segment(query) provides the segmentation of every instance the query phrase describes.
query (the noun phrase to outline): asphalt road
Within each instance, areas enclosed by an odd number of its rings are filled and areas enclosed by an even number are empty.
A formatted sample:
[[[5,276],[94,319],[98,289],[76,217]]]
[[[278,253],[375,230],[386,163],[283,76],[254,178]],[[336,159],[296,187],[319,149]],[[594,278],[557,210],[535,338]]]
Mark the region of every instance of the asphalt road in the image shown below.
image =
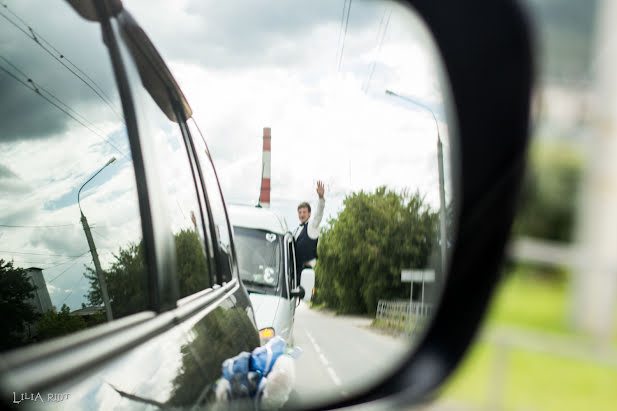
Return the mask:
[[[371,318],[340,316],[310,309],[306,304],[302,303],[296,310],[294,329],[294,343],[304,351],[296,361],[296,400],[311,402],[335,398],[343,398],[373,382],[394,366],[407,351],[410,344],[408,340],[380,333],[370,328]]]

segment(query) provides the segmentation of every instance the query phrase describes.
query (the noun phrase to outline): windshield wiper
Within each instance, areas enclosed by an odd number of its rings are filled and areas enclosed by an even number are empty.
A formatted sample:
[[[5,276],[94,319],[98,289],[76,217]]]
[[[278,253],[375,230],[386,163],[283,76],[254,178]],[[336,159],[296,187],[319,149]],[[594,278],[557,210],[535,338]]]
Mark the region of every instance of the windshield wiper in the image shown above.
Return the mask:
[[[242,283],[244,284],[248,291],[256,293],[265,294],[270,294],[276,289],[276,285],[272,285],[266,284],[259,282],[248,280],[241,279]]]

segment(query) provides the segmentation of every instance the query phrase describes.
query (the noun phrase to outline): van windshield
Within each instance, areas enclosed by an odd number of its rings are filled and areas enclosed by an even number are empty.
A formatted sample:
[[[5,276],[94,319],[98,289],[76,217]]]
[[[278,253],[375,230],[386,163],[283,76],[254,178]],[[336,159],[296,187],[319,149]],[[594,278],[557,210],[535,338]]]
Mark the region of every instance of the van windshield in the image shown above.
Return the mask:
[[[238,260],[240,275],[241,279],[247,288],[252,291],[259,292],[261,288],[275,288],[278,286],[281,269],[281,262],[282,256],[281,252],[282,236],[268,231],[262,230],[239,227],[234,227],[234,237]]]

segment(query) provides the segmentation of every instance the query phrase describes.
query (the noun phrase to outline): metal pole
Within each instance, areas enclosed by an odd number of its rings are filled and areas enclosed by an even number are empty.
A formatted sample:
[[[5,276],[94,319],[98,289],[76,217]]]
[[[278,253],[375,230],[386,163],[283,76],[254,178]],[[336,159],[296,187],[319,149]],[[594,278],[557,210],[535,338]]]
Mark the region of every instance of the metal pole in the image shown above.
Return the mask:
[[[98,255],[90,229],[87,220],[85,216],[82,211],[81,216],[81,220],[88,243],[95,267],[102,296],[105,308],[107,320],[108,322],[113,320],[113,317],[109,300],[106,283],[101,267]]]
[[[409,322],[409,326],[411,326],[411,314],[413,307],[413,281],[411,281],[409,287],[409,310],[407,310],[407,319]]]
[[[443,152],[442,144],[439,133],[439,128],[438,131],[438,142],[437,142],[439,177],[440,197],[440,222],[441,268],[442,279],[444,277],[446,270],[447,243],[446,224],[446,211],[445,198]]]
[[[106,283],[100,263],[93,238],[91,234],[90,228],[86,218],[81,208],[80,201],[80,194],[83,187],[101,172],[105,168],[114,162],[117,158],[113,157],[82,185],[78,191],[78,206],[80,210],[81,220],[95,267],[99,284],[108,322],[112,321],[113,317],[108,295]]]
[[[437,148],[438,164],[439,180],[440,202],[440,243],[441,265],[441,270],[442,276],[446,273],[447,240],[446,229],[446,216],[445,193],[443,157],[443,151],[439,128],[434,112],[427,106],[415,100],[398,94],[389,90],[385,90],[386,94],[391,95],[412,103],[430,112],[435,122],[437,133]]]
[[[422,294],[421,311],[421,312],[424,317],[424,283],[424,276],[423,274],[422,289]]]

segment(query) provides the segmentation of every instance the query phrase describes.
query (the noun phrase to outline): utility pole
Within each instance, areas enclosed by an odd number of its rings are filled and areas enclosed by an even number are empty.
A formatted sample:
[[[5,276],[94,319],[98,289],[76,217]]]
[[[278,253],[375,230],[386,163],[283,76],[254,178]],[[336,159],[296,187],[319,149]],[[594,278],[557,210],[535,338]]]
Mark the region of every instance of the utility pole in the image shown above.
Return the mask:
[[[439,127],[434,113],[430,108],[419,102],[407,97],[400,95],[389,90],[386,90],[386,94],[403,99],[404,100],[412,103],[430,112],[434,119],[437,132],[437,150],[438,162],[439,184],[440,212],[440,244],[441,268],[442,278],[445,274],[447,265],[447,242],[446,219],[445,191],[444,176],[443,153],[442,140],[441,142]]]
[[[113,317],[108,295],[106,282],[104,276],[100,263],[98,255],[88,222],[81,208],[80,201],[80,193],[84,186],[89,182],[105,168],[116,160],[113,156],[105,165],[101,168],[81,186],[78,192],[78,204],[80,211],[82,225],[85,233],[94,264],[103,301],[106,313],[107,322],[112,322]]]
[[[81,216],[81,220],[82,224],[88,243],[95,267],[105,309],[106,313],[107,321],[109,322],[113,320],[113,317],[109,300],[106,283],[94,242],[90,229],[89,225],[85,216],[82,211]]]
[[[439,185],[440,197],[440,223],[441,267],[442,278],[444,277],[446,270],[447,242],[446,219],[445,192],[444,176],[443,153],[442,143],[438,132],[438,140],[437,144],[438,152]]]

